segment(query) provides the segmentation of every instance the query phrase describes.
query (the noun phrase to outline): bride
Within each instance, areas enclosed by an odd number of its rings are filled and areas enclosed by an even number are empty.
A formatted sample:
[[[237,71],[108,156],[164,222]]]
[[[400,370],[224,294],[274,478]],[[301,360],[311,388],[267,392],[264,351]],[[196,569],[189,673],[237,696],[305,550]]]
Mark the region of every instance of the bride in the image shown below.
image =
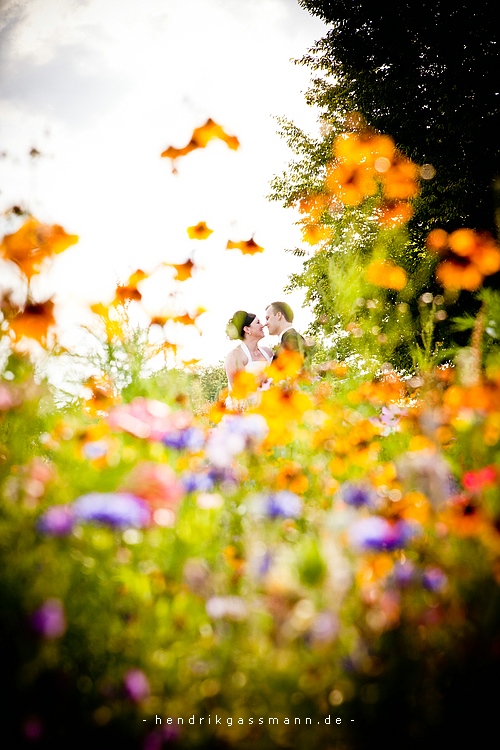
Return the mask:
[[[231,340],[240,340],[240,345],[236,347],[226,356],[225,369],[228,379],[229,391],[231,391],[236,373],[243,370],[257,374],[261,373],[272,360],[273,356],[271,349],[260,344],[261,339],[264,338],[263,326],[255,314],[240,310],[234,313],[226,327],[226,333]]]

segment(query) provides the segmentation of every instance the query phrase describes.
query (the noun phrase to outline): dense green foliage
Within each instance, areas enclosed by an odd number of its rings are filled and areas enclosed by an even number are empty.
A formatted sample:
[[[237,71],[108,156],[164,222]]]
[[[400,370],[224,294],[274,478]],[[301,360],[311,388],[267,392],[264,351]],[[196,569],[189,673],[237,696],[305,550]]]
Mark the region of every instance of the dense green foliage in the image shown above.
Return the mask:
[[[354,111],[360,112],[370,125],[393,136],[399,148],[418,164],[431,163],[437,172],[433,182],[424,187],[411,230],[420,237],[437,224],[449,230],[462,226],[494,230],[492,181],[500,175],[500,112],[497,68],[499,33],[496,3],[490,0],[480,3],[469,0],[451,4],[447,2],[404,2],[382,5],[363,0],[300,0],[301,5],[330,24],[326,35],[301,61],[326,77],[317,79],[309,93],[309,100],[334,117]]]

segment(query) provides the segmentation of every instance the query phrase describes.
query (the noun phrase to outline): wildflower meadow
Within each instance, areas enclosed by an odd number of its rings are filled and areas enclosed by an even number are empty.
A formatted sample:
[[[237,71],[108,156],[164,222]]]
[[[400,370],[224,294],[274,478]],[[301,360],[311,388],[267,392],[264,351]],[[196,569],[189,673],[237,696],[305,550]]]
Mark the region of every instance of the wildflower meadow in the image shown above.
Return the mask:
[[[263,748],[304,747],[345,750],[373,747],[475,746],[476,732],[494,726],[500,661],[500,295],[491,281],[500,269],[500,248],[495,238],[464,227],[450,233],[436,226],[408,264],[406,228],[426,172],[398,152],[391,137],[352,121],[332,142],[332,154],[319,182],[296,199],[311,261],[326,260],[319,293],[335,306],[338,317],[307,363],[296,353],[285,353],[269,364],[263,378],[239,372],[229,409],[224,386],[208,398],[197,363],[178,363],[169,331],[194,324],[202,312],[160,313],[141,328],[134,323],[146,273],[139,270],[117,289],[113,302],[92,306],[94,348],[85,353],[62,350],[57,341],[56,301],[37,298],[35,280],[45,274],[53,258],[79,239],[16,208],[6,214],[0,261],[16,282],[2,291],[0,409],[0,602],[3,733],[14,737],[11,748]],[[467,341],[451,349],[440,341],[439,328],[464,292],[473,296],[478,312],[455,321]],[[211,120],[197,128],[185,149],[168,148],[162,155],[173,162],[217,137],[234,149],[238,141]],[[351,222],[349,253],[334,252],[338,222]],[[174,267],[172,284],[181,287],[193,270],[192,260]],[[49,377],[53,369],[72,370],[79,375],[71,386]],[[212,231],[202,222],[187,231],[201,241]],[[264,251],[251,239],[235,248],[249,254]]]

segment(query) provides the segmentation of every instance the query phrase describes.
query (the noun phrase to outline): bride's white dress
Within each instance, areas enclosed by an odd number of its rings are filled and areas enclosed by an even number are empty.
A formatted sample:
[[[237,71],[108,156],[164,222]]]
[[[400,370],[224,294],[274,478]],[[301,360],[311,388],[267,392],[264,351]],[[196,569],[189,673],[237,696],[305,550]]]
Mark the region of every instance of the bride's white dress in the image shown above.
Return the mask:
[[[252,373],[256,375],[262,373],[267,366],[272,360],[272,356],[257,344],[257,347],[265,359],[261,360],[254,360],[246,344],[242,340],[240,346],[246,356],[248,361],[244,368],[244,371]],[[243,403],[235,399],[229,394],[226,400],[226,405],[230,408],[234,408]],[[232,391],[230,387],[228,391]]]

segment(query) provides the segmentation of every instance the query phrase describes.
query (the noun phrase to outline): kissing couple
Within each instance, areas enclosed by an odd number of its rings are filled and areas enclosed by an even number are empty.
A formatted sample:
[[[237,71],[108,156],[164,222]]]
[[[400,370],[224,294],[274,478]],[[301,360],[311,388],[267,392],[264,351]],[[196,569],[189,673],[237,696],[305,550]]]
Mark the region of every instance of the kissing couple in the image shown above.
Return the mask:
[[[226,327],[226,333],[231,340],[239,340],[240,344],[230,351],[226,358],[225,369],[227,375],[229,391],[231,392],[236,373],[242,371],[251,372],[255,374],[262,373],[266,366],[275,358],[284,351],[298,351],[305,357],[309,348],[303,336],[295,330],[292,324],[294,315],[290,306],[284,302],[273,302],[266,308],[265,323],[261,323],[255,314],[240,310],[234,313]],[[260,343],[265,336],[264,330],[267,326],[268,334],[279,336],[279,341],[275,353],[269,348]]]

